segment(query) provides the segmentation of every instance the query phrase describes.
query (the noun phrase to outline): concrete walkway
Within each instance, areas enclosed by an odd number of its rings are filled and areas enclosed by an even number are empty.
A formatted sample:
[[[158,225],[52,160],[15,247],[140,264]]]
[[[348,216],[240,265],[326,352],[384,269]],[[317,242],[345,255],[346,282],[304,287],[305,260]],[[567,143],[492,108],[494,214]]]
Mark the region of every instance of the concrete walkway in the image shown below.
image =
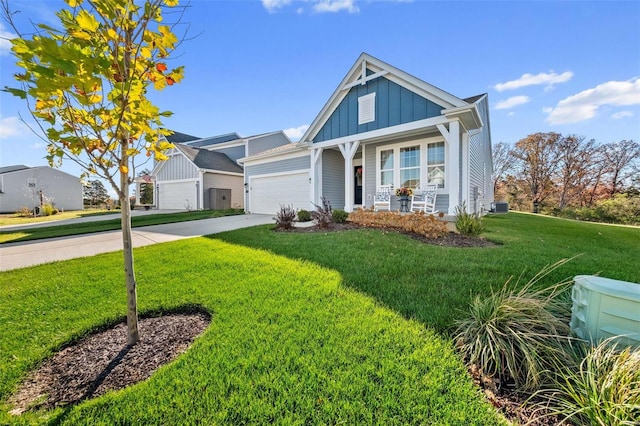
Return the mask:
[[[75,258],[122,250],[123,246],[121,230],[32,241],[20,243],[9,243],[0,245],[0,271],[8,270]],[[258,225],[274,223],[273,217],[269,215],[262,215],[251,214],[232,216],[134,228],[132,231],[134,248],[153,244],[206,235]]]

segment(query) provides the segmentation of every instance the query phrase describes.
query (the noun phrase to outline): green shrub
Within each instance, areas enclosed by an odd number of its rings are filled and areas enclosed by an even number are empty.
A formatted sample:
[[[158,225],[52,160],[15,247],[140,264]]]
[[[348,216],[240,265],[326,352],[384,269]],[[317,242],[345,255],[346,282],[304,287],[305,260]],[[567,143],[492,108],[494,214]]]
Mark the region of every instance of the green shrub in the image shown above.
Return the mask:
[[[276,224],[277,229],[282,229],[287,230],[292,228],[296,218],[296,211],[292,205],[284,205],[280,204],[280,209],[277,213],[275,218]]]
[[[371,209],[359,209],[349,214],[349,220],[354,223],[367,227],[395,229],[406,232],[412,232],[430,238],[440,238],[448,233],[447,227],[445,222],[438,220],[435,216],[427,214],[422,211],[411,214],[403,214],[388,211],[376,212]]]
[[[53,215],[57,213],[57,209],[52,205],[50,204],[43,204],[40,209],[41,214],[44,216],[49,216]]]
[[[485,227],[479,214],[472,214],[466,211],[466,203],[463,202],[461,206],[456,206],[455,211],[456,219],[455,224],[456,228],[460,234],[467,236],[478,236],[484,231]]]
[[[478,370],[481,375],[497,379],[502,384],[514,383],[518,390],[533,391],[550,382],[549,372],[556,370],[558,365],[571,365],[574,359],[566,349],[569,345],[570,327],[569,329],[570,305],[564,303],[559,297],[569,286],[570,282],[562,282],[541,290],[534,290],[533,286],[545,276],[567,261],[563,260],[551,266],[547,266],[528,282],[525,286],[518,290],[507,281],[501,290],[485,298],[476,297],[470,304],[469,318],[457,321],[456,342],[464,358],[474,370]]]
[[[342,223],[346,222],[349,215],[347,212],[341,209],[335,209],[337,210],[333,210],[332,215],[333,221],[336,223]]]
[[[298,211],[297,216],[299,222],[307,222],[311,220],[311,215],[309,211],[307,210],[302,209]]]
[[[33,212],[29,207],[23,206],[25,207],[21,207],[15,214],[19,217],[31,217],[33,216]]]
[[[553,414],[562,416],[567,421],[577,425],[633,425],[640,419],[640,348],[619,350],[611,340],[605,340],[596,347],[589,349],[577,369],[565,368],[557,377],[553,388],[538,393],[548,396],[542,410],[549,410]]]

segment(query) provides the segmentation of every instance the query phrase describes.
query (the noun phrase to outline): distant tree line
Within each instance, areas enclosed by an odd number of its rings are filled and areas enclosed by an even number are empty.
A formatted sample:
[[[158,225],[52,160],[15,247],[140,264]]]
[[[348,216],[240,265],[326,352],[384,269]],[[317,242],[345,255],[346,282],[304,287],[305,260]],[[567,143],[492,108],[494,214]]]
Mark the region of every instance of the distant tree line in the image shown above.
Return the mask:
[[[493,178],[495,199],[507,201],[513,209],[547,213],[590,220],[620,221],[626,223],[640,223],[640,144],[632,140],[626,140],[601,144],[581,136],[571,135],[566,136],[553,132],[532,134],[520,140],[513,145],[502,142],[493,145],[494,174]],[[619,220],[606,216],[611,214],[625,216]]]

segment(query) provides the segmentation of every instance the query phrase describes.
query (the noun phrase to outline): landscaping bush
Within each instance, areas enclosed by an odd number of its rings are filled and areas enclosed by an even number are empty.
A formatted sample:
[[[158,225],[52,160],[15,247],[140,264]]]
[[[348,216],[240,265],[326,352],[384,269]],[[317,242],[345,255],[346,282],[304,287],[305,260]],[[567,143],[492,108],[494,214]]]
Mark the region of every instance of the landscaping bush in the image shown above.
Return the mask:
[[[309,211],[307,210],[302,209],[298,211],[297,216],[299,222],[307,222],[311,220],[311,215]]]
[[[401,214],[397,212],[376,212],[371,209],[359,209],[349,215],[349,220],[362,226],[394,229],[407,232],[413,232],[424,236],[428,238],[436,238],[441,237],[447,234],[447,230],[446,223],[438,220],[432,215],[428,215],[423,212],[419,212],[411,214]]]
[[[316,205],[316,210],[310,213],[313,220],[318,228],[324,229],[329,227],[333,222],[333,215],[331,206],[329,201],[324,197],[322,197],[322,206]]]
[[[546,390],[539,394],[547,397],[542,410],[552,409],[550,413],[564,417],[566,421],[578,425],[590,424],[595,425],[633,425],[640,419],[640,349],[627,347],[621,351],[611,340],[606,340],[589,350],[577,369],[564,368],[557,377],[552,389]]]
[[[41,206],[41,207],[40,211],[43,216],[49,216],[54,215],[58,213],[58,210],[51,204],[46,203]]]
[[[337,209],[332,212],[332,218],[335,223],[344,223],[346,222],[349,215],[347,212],[341,209]]]
[[[455,225],[459,233],[466,236],[479,236],[485,229],[482,219],[478,214],[472,214],[467,211],[465,202],[463,202],[461,206],[456,206],[455,210],[456,220]]]
[[[523,287],[518,289],[519,285],[510,286],[508,281],[499,291],[486,298],[476,297],[470,304],[469,317],[456,322],[457,326],[455,337],[457,345],[463,356],[473,370],[477,370],[481,377],[496,379],[500,385],[514,384],[519,391],[536,391],[544,384],[550,383],[552,372],[560,365],[574,365],[574,359],[567,349],[571,344],[569,324],[570,306],[559,297],[570,285],[571,281],[556,284],[541,290],[533,290],[535,284],[555,269],[567,261],[563,260],[551,266],[545,267]]]
[[[280,204],[280,209],[277,213],[275,218],[276,224],[277,229],[281,229],[286,230],[292,229],[297,215],[295,210],[292,205],[284,205]]]
[[[577,208],[569,207],[562,209],[552,209],[549,213],[555,216],[578,220],[597,222],[626,224],[635,225],[640,224],[640,197],[627,194],[618,194],[613,198],[602,202],[598,205],[594,207],[581,207]]]
[[[23,206],[25,207],[21,207],[15,214],[19,217],[31,217],[33,216],[33,212],[29,207]]]

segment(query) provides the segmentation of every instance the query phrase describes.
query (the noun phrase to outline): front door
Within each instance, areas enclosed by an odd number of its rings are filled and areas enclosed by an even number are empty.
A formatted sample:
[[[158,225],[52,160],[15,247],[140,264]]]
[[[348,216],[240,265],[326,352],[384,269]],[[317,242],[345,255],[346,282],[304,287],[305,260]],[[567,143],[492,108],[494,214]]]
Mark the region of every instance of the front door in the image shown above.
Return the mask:
[[[354,184],[354,205],[362,205],[362,190],[363,170],[362,166],[354,166],[354,177],[355,175]]]

